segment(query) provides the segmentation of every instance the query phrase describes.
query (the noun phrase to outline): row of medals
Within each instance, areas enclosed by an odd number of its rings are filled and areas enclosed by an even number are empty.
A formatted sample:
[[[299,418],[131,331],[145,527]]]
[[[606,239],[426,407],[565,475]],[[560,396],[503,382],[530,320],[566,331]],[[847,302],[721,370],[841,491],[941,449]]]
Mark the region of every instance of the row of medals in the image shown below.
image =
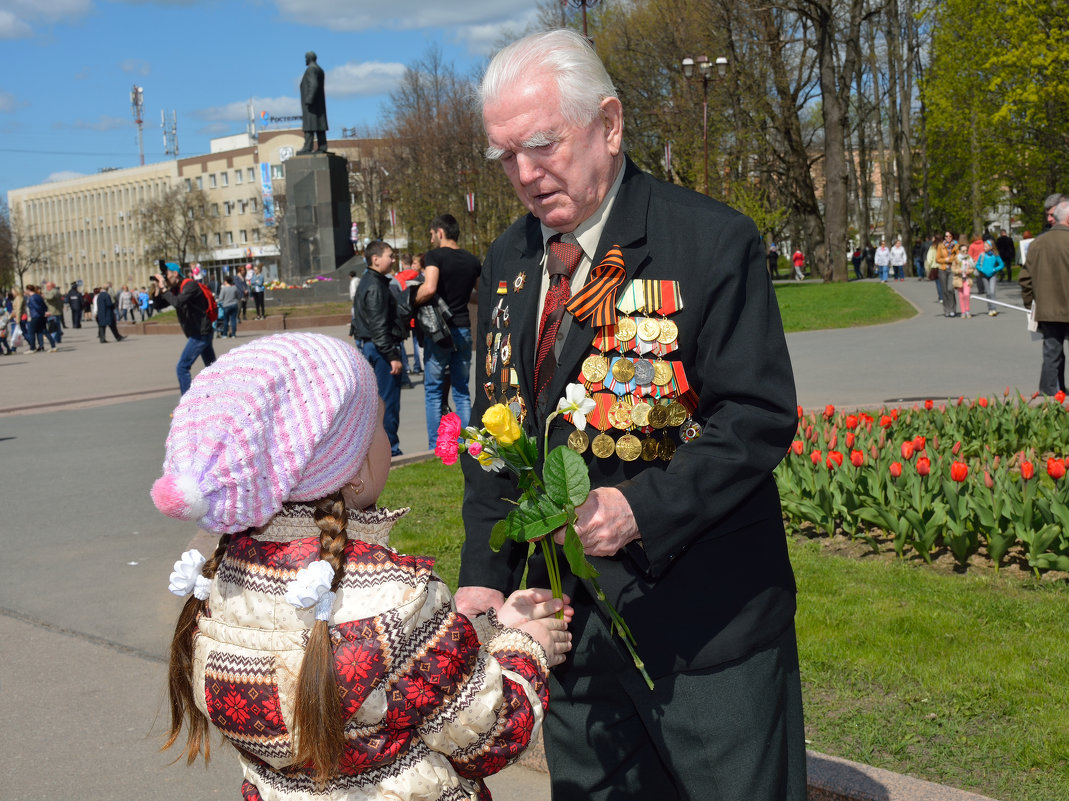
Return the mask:
[[[589,448],[597,458],[608,458],[614,454],[624,461],[635,461],[641,457],[644,461],[672,460],[677,446],[662,433],[666,427],[680,427],[680,438],[685,442],[697,436],[700,431],[682,404],[675,400],[664,403],[622,397],[616,400],[607,412],[608,423],[615,429],[628,432],[616,440],[603,431],[591,439],[585,431],[575,430],[568,437],[568,447],[581,455]],[[611,373],[616,380],[627,383],[633,379],[640,385],[664,386],[672,382],[673,372],[670,364],[661,360],[654,361],[619,358],[612,364]],[[679,335],[676,324],[667,319],[644,318],[638,322],[629,317],[620,317],[615,328],[616,340],[626,344],[637,337],[646,342],[673,343]],[[588,383],[602,382],[610,373],[610,359],[603,354],[594,354],[583,361],[582,372]],[[662,431],[661,439],[650,436],[641,439],[629,431],[633,428]]]

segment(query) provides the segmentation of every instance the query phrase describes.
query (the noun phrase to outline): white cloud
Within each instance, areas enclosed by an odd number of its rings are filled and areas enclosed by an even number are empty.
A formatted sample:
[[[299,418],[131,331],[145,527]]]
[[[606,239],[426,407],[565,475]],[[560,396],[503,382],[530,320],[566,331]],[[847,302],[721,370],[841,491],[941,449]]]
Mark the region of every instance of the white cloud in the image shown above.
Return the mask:
[[[62,181],[85,176],[86,174],[72,171],[63,171],[50,174],[45,180],[45,183],[56,182]]]
[[[55,129],[89,130],[103,132],[128,128],[134,125],[132,118],[122,118],[105,115],[101,115],[97,120],[76,120],[72,122],[54,122],[52,126]]]
[[[10,39],[27,38],[31,36],[33,32],[31,27],[23,20],[17,17],[10,11],[0,9],[0,39]]]
[[[10,112],[14,111],[16,104],[15,96],[8,92],[0,91],[0,112]]]
[[[463,3],[449,3],[438,0],[395,0],[387,5],[362,2],[336,3],[325,3],[320,0],[275,0],[283,18],[308,25],[343,31],[378,29],[462,28],[470,24],[484,25],[488,23],[509,24],[523,18],[531,11],[531,0],[469,0]]]
[[[386,93],[394,89],[405,72],[405,65],[398,63],[370,62],[350,62],[326,71],[325,83],[327,96],[344,96],[377,95]]]
[[[34,34],[32,23],[70,22],[86,15],[92,8],[92,0],[48,0],[44,2],[37,0],[0,0],[0,39],[28,38]]]
[[[230,103],[226,105],[199,109],[192,112],[193,118],[209,122],[223,122],[246,121],[248,117],[247,99]],[[276,98],[252,98],[254,113],[258,116],[261,111],[267,111],[270,116],[288,116],[300,114],[300,103],[298,98],[292,97],[280,97]]]
[[[224,122],[219,122],[203,126],[197,129],[197,133],[212,137],[234,133],[234,125]]]
[[[150,74],[151,70],[150,64],[146,61],[140,59],[130,58],[121,62],[120,69],[124,72],[142,76],[146,76]]]

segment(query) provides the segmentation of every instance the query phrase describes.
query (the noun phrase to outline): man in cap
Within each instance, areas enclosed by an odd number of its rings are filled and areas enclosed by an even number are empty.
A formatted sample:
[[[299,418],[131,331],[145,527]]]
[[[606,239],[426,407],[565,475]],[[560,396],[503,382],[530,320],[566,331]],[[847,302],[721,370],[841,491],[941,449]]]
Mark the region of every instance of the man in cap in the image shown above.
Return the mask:
[[[156,309],[173,306],[183,332],[188,338],[176,367],[176,372],[181,393],[185,394],[192,382],[191,368],[198,358],[202,359],[205,367],[210,366],[216,359],[213,344],[213,322],[209,317],[209,301],[207,292],[201,286],[200,282],[191,278],[183,278],[180,264],[158,260],[159,273],[153,277],[161,289],[153,301]]]

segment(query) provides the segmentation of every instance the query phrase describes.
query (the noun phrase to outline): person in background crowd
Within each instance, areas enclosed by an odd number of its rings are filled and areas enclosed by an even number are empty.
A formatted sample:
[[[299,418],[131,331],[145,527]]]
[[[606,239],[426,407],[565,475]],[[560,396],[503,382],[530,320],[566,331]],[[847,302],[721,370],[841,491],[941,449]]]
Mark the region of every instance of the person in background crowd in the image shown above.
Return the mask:
[[[929,242],[919,237],[913,245],[912,260],[914,269],[914,273],[918,280],[927,280],[927,275],[925,268],[925,261],[929,246]]]
[[[968,257],[975,263],[984,252],[987,236],[985,232],[983,235],[976,235],[969,243],[967,247]]]
[[[1044,215],[1045,221],[1043,229],[1040,234],[1041,235],[1052,228],[1055,224],[1055,218],[1053,212],[1055,207],[1067,198],[1061,193],[1054,193],[1047,196],[1044,202]]]
[[[70,307],[72,320],[71,327],[80,330],[83,316],[83,297],[78,287],[77,282],[72,282],[66,297],[68,306]]]
[[[879,280],[885,284],[888,279],[888,272],[891,261],[891,256],[890,249],[887,247],[886,240],[881,239],[874,256],[874,263],[878,271]]]
[[[954,266],[957,260],[958,244],[955,240],[952,231],[945,231],[944,239],[937,245],[936,260],[939,272],[939,281],[942,287],[942,299],[945,317],[952,318],[957,316],[957,292],[954,283]]]
[[[775,243],[771,243],[766,258],[768,272],[773,279],[779,279],[779,272],[778,268],[779,264],[779,253]]]
[[[925,257],[925,270],[927,279],[931,281],[935,284],[937,292],[937,298],[939,303],[943,303],[943,288],[942,283],[939,279],[939,272],[937,260],[937,256],[939,240],[937,235],[933,234],[929,239]]]
[[[98,327],[98,337],[101,344],[106,342],[106,332],[109,327],[118,343],[126,338],[119,334],[114,301],[109,292],[104,289],[94,289],[94,295],[91,308]]]
[[[994,247],[1003,264],[1002,279],[1008,281],[1012,279],[1012,267],[1015,261],[1015,254],[1016,250],[1014,241],[1007,231],[1008,230],[1002,229],[999,236],[994,243]]]
[[[238,291],[241,320],[247,320],[247,306],[249,291],[248,285],[244,278],[242,271],[236,267],[233,272],[234,280],[234,284]]]
[[[266,318],[265,305],[265,282],[262,265],[256,263],[253,273],[249,282],[249,286],[254,302],[256,311],[256,315],[255,319],[260,320]]]
[[[413,256],[405,252],[401,257],[401,267],[391,279],[391,289],[398,301],[398,306],[405,332],[405,337],[401,345],[402,374],[407,381],[409,374],[417,374],[421,372],[419,348],[414,332],[413,312],[415,305],[415,296],[418,285],[422,280],[420,270],[413,267]],[[405,343],[409,338],[413,343],[413,362],[410,371]],[[407,386],[412,386],[409,379]]]
[[[975,262],[969,254],[969,246],[961,241],[953,268],[954,272],[953,284],[957,291],[960,314],[965,319],[971,318],[970,307],[970,301],[972,282],[972,278],[975,272]]]
[[[127,317],[129,314],[129,323],[135,323],[133,310],[135,306],[134,297],[128,286],[124,285],[120,291],[118,300],[119,322],[127,322]]]
[[[17,352],[17,349],[10,347],[10,333],[12,329],[9,326],[11,316],[10,311],[3,307],[0,307],[0,348],[6,356]]]
[[[64,297],[54,282],[48,281],[45,285],[42,295],[49,309],[50,315],[54,320],[54,326],[53,333],[56,338],[57,343],[62,342],[62,332],[65,327],[64,314]]]
[[[863,277],[861,270],[861,266],[863,258],[863,254],[859,246],[853,250],[850,258],[856,280],[861,280]]]
[[[223,278],[223,285],[217,300],[222,316],[221,336],[235,338],[237,329],[240,303],[234,277],[228,274]]]
[[[141,287],[137,294],[137,303],[141,322],[145,322],[151,315],[152,308],[149,294],[146,287]]]
[[[907,262],[907,254],[903,246],[901,238],[899,236],[890,250],[890,262],[894,275],[894,280],[899,281],[904,281],[905,275],[905,266]]]
[[[205,368],[214,363],[216,359],[213,343],[213,324],[208,315],[209,301],[196,279],[183,279],[180,264],[160,260],[156,262],[162,273],[153,276],[160,288],[160,293],[155,300],[158,309],[174,306],[181,328],[188,339],[175,368],[181,395],[187,392],[191,383],[191,368],[198,358],[202,358]]]
[[[803,280],[805,277],[805,257],[800,247],[792,254],[792,260],[795,279],[799,281]]]
[[[29,335],[27,339],[30,353],[41,353],[44,349],[44,343],[47,338],[49,345],[49,352],[56,352],[56,344],[52,334],[47,330],[46,319],[50,314],[47,305],[36,285],[28,284],[25,288],[27,302],[28,326]]]
[[[1051,396],[1067,389],[1065,377],[1065,345],[1069,337],[1069,200],[1062,200],[1051,209],[1052,227],[1035,238],[1028,251],[1028,257],[1019,274],[1019,280],[1024,306],[1029,307],[1035,302],[1035,317],[1042,339],[1042,365],[1038,390],[1044,395]]]
[[[1027,254],[1030,246],[1034,240],[1031,231],[1025,230],[1019,243],[1020,249],[1020,260],[1019,262],[1022,266],[1026,261]]]
[[[1003,271],[1004,264],[1000,255],[996,252],[994,243],[988,239],[985,243],[985,250],[976,264],[976,271],[986,298],[990,300],[996,300],[996,291],[999,273]],[[988,304],[988,316],[998,316],[997,307],[993,304]]]

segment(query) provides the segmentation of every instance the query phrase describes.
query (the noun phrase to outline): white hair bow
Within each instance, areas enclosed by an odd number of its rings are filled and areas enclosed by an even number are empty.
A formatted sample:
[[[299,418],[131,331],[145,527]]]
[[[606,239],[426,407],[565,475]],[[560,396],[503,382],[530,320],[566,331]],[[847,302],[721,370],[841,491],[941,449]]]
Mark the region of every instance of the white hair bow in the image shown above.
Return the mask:
[[[288,583],[284,599],[294,606],[303,609],[315,605],[315,616],[317,620],[328,621],[336,593],[329,591],[335,575],[334,569],[326,560],[315,560],[307,567],[299,570],[293,580]]]
[[[180,559],[174,563],[174,568],[169,578],[169,591],[180,597],[188,596],[191,592],[199,600],[205,600],[209,597],[211,581],[202,575],[202,569],[207,560],[197,549],[192,549],[183,553]]]

